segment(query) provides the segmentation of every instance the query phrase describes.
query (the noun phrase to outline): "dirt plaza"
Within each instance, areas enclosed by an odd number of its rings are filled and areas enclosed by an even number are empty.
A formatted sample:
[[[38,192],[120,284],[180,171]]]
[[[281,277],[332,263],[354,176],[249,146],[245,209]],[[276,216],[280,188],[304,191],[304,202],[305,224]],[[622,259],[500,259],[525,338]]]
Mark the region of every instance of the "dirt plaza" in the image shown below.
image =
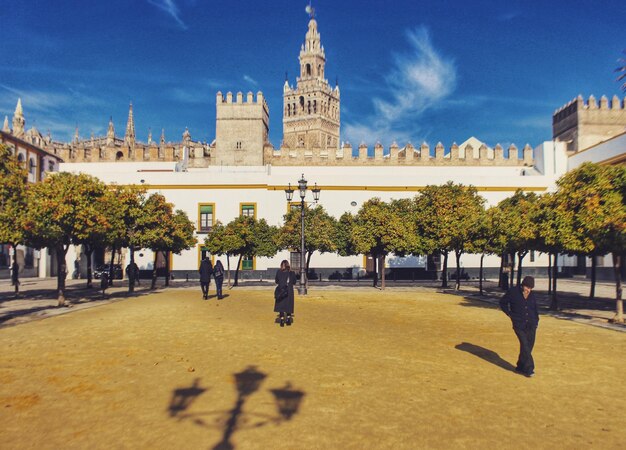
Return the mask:
[[[492,305],[461,296],[449,295],[422,288],[394,289],[312,290],[306,298],[296,298],[296,317],[294,326],[281,328],[274,322],[272,290],[235,288],[222,300],[202,301],[199,289],[172,289],[125,299],[70,313],[0,329],[0,440],[3,448],[299,448],[622,448],[626,417],[621,406],[623,377],[626,372],[626,334],[542,315],[535,348],[536,377],[528,379],[513,372],[518,345],[507,317]]]

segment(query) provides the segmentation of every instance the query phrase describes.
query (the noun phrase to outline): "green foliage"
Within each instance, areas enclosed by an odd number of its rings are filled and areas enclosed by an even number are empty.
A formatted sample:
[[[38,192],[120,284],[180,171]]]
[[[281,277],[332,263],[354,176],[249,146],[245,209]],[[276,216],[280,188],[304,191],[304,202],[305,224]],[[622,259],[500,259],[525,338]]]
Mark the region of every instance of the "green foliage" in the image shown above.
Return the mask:
[[[417,237],[410,223],[400,211],[398,204],[385,203],[378,198],[372,198],[364,203],[357,214],[352,227],[352,244],[357,254],[370,254],[375,257],[387,256],[390,252],[400,256],[414,252],[417,247],[416,241]]]
[[[499,244],[508,254],[521,253],[531,250],[539,249],[541,245],[540,229],[539,222],[540,217],[539,198],[534,192],[525,193],[518,188],[514,195],[503,200],[498,205],[498,211],[494,219],[498,221],[500,230]]]
[[[218,222],[207,236],[204,243],[208,250],[213,254],[225,254],[230,256],[235,255],[251,257],[258,256],[270,257],[276,254],[277,248],[275,243],[276,239],[277,228],[272,226],[268,225],[265,219],[258,220],[249,216],[239,216],[225,226]]]
[[[586,163],[578,168],[566,174],[557,181],[558,190],[554,197],[553,206],[555,210],[555,216],[558,240],[562,243],[564,250],[572,253],[603,254],[613,251],[623,251],[626,247],[626,169],[622,166],[609,166],[590,163]]]
[[[324,208],[319,204],[312,208],[305,208],[304,212],[305,222],[305,252],[310,253],[317,251],[321,253],[329,252],[333,252],[337,250],[336,243],[334,239],[336,224],[336,220],[326,212]],[[278,247],[282,249],[300,249],[301,245],[301,214],[300,207],[289,211],[284,217],[284,224],[280,229],[276,239]]]
[[[415,206],[416,224],[418,232],[423,239],[425,250],[430,253],[445,253],[451,251],[463,251],[477,236],[476,229],[480,223],[484,209],[484,199],[479,196],[475,188],[449,182],[447,184],[438,186],[432,185],[420,190],[420,195],[415,198]]]
[[[194,234],[195,229],[193,224],[182,210],[173,211],[173,205],[167,201],[163,195],[156,193],[152,193],[143,204],[143,213],[137,219],[137,225],[133,238],[138,247],[149,248],[155,252],[160,251],[178,253],[195,245],[196,241]]]
[[[50,175],[42,182],[29,186],[27,198],[29,209],[28,217],[25,221],[25,229],[29,243],[38,248],[49,247],[67,246],[71,243],[81,243],[86,241],[96,234],[104,234],[111,225],[108,217],[102,210],[102,203],[106,197],[106,186],[95,178],[88,175],[63,172]]]
[[[19,163],[17,159],[6,146],[0,144],[0,243],[9,243],[13,245],[23,244],[25,238],[24,231],[24,221],[27,215],[26,195],[27,185],[27,173],[24,167]]]
[[[356,218],[349,212],[345,212],[337,222],[334,237],[334,244],[337,250],[337,253],[341,256],[350,256],[358,254],[352,240],[353,230]]]

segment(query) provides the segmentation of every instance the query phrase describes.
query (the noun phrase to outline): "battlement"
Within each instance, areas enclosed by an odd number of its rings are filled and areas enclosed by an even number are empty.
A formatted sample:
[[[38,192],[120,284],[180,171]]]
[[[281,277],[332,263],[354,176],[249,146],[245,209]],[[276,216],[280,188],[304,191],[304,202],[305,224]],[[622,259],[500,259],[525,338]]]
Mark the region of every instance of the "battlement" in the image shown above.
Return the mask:
[[[586,100],[580,95],[553,113],[553,139],[559,141],[567,143],[567,149],[570,154],[584,149],[624,132],[626,128],[626,97],[622,100],[615,95],[610,101],[606,96],[602,96],[599,101],[592,95]]]
[[[345,143],[339,149],[293,149],[287,148],[275,149],[269,146],[265,148],[265,164],[270,164],[283,166],[300,165],[354,166],[377,165],[455,166],[534,166],[533,149],[527,143],[522,150],[522,158],[520,158],[518,148],[512,143],[506,151],[499,143],[491,150],[483,143],[476,153],[470,143],[461,148],[455,143],[446,151],[442,143],[437,143],[432,156],[430,147],[426,142],[415,148],[411,143],[407,143],[403,148],[394,143],[386,151],[381,143],[377,143],[371,152],[365,143],[360,144],[355,151],[350,143]]]
[[[262,92],[261,91],[257,92],[255,101],[254,95],[251,91],[247,92],[245,100],[242,92],[240,91],[236,92],[236,97],[233,98],[233,93],[229,91],[225,96],[219,90],[216,95],[216,103],[218,106],[225,103],[228,104],[248,104],[246,105],[254,104],[263,105],[267,109],[268,109],[266,101]]]
[[[572,100],[565,105],[558,109],[553,114],[553,124],[561,121],[568,116],[580,111],[591,110],[608,110],[606,111],[626,110],[626,97],[622,100],[616,95],[613,96],[610,102],[607,97],[603,95],[598,103],[595,96],[591,95],[589,97],[586,101],[580,94],[578,97]]]

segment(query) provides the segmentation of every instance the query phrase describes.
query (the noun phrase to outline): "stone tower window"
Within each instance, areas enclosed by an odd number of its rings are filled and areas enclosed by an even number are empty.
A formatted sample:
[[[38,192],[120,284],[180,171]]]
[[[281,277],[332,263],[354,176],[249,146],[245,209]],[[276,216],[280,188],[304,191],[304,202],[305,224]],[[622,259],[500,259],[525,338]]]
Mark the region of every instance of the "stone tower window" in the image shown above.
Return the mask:
[[[300,109],[303,113],[304,109],[304,105],[305,103],[304,98],[302,95],[300,98]]]
[[[306,75],[309,76],[311,75],[311,66],[310,64],[306,64]]]

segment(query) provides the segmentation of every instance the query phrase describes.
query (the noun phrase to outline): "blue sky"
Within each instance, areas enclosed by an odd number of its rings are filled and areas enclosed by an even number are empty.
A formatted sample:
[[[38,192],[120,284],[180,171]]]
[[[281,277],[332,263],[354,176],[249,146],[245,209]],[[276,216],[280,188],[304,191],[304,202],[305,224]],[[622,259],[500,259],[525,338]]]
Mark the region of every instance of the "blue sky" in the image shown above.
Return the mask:
[[[578,95],[622,96],[614,71],[626,45],[626,7],[623,1],[491,1],[427,0],[363,1],[313,0],[320,35],[327,54],[326,75],[333,86],[337,79],[341,92],[342,141],[374,143],[443,143],[446,148],[473,135],[489,144],[536,145],[551,138],[551,116],[553,111]],[[69,141],[78,125],[80,136],[104,135],[111,116],[118,136],[124,134],[130,101],[133,105],[137,139],[146,142],[150,127],[156,140],[164,127],[167,140],[179,141],[186,126],[195,140],[212,141],[215,136],[215,92],[263,91],[270,109],[270,140],[278,148],[282,137],[282,90],[286,71],[291,85],[299,72],[298,55],[307,27],[306,1],[286,0],[259,1],[239,0],[116,0],[100,1],[0,0],[0,45],[3,57],[0,66],[0,119],[13,114],[18,97],[22,98],[28,128],[34,125],[44,133],[49,129],[55,140]]]

